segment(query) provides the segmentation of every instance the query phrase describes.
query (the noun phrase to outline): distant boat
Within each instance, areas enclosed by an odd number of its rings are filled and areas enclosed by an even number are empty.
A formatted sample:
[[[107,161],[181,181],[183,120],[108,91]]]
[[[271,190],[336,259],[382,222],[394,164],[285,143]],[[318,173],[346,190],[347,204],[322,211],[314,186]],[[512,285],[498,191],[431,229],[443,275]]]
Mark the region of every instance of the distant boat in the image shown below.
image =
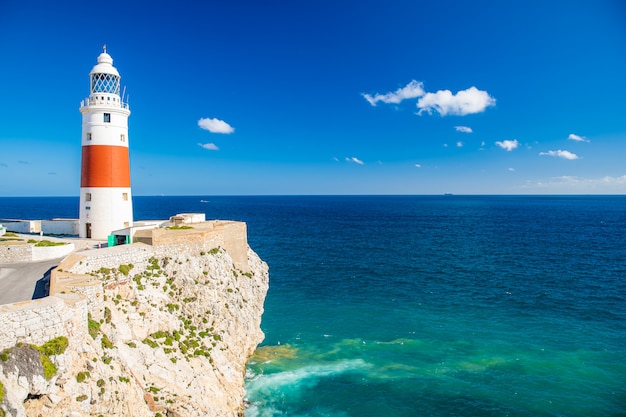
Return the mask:
[[[208,203],[208,201],[206,200],[201,199],[200,202],[203,203]]]
[[[444,193],[444,196],[451,196],[454,194],[450,193]]]

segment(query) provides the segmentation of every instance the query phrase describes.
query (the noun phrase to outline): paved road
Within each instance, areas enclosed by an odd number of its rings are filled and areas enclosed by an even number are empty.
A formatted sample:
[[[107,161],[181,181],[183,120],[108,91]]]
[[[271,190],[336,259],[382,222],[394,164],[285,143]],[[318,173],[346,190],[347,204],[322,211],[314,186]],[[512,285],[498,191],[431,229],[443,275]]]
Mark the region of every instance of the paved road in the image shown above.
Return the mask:
[[[54,267],[58,265],[63,258],[37,262],[32,262],[5,264],[0,264],[0,305],[40,298],[44,297],[48,295],[49,278],[49,271]]]

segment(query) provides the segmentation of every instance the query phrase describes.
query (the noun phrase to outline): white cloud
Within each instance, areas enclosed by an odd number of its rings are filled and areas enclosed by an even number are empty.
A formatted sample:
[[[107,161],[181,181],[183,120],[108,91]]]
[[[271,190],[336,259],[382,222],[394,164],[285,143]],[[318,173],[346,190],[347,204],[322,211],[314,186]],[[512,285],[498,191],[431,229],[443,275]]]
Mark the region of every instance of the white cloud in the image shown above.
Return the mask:
[[[353,162],[360,165],[364,165],[364,162],[359,159],[355,157],[346,157],[345,160],[349,162]]]
[[[459,91],[453,95],[450,90],[440,90],[435,93],[427,93],[418,100],[417,107],[421,110],[417,113],[421,115],[424,112],[431,114],[433,110],[437,112],[442,116],[451,115],[465,115],[483,112],[487,107],[494,106],[496,102],[495,98],[491,97],[486,91],[479,90],[473,86],[465,90]]]
[[[570,160],[575,160],[580,158],[577,155],[566,150],[559,150],[555,151],[551,150],[547,152],[540,152],[539,155],[544,156],[551,156],[558,157]]]
[[[569,140],[571,140],[579,142],[589,142],[589,140],[585,137],[577,135],[572,133],[568,137]]]
[[[463,147],[463,143],[462,141],[458,141],[456,144],[457,147]]]
[[[422,167],[421,164],[417,163],[416,165],[415,163],[415,167],[420,168]]]
[[[528,184],[525,188],[541,189],[550,192],[585,193],[603,194],[608,193],[618,193],[623,194],[626,190],[626,174],[618,177],[614,177],[606,176],[598,178],[586,178],[574,176],[563,176],[551,178],[545,181],[540,181],[533,184]]]
[[[397,104],[404,100],[423,96],[425,93],[423,89],[423,83],[413,80],[404,87],[398,89],[394,92],[390,92],[385,94],[376,94],[373,96],[364,92],[362,95],[372,106],[376,106],[377,102]]]
[[[515,169],[511,167],[507,169],[509,170],[507,171],[511,172],[515,172]]]
[[[198,143],[197,145],[207,150],[211,150],[216,151],[220,149],[213,143],[205,143],[207,144]]]
[[[470,127],[464,126],[455,126],[455,128],[457,132],[468,133],[472,133],[473,131]]]
[[[215,118],[201,118],[198,122],[198,126],[203,129],[207,130],[212,133],[216,133],[227,134],[233,133],[235,129],[226,122],[222,120]]]
[[[513,140],[496,141],[496,145],[503,149],[507,151],[511,151],[515,149],[519,146],[519,142],[515,139]]]

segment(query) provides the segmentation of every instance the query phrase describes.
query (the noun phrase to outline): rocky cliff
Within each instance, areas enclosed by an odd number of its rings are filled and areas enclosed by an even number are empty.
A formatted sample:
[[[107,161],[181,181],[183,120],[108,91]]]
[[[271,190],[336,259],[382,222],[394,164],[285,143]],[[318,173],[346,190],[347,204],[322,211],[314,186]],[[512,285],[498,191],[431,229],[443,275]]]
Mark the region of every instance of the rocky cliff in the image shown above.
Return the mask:
[[[200,247],[196,245],[173,245],[158,248],[145,245],[133,255],[133,261],[112,267],[110,261],[99,264],[97,259],[75,259],[69,271],[82,274],[82,284],[74,287],[77,292],[90,287],[78,312],[87,325],[74,327],[66,334],[40,346],[19,344],[3,351],[0,357],[0,415],[13,416],[242,416],[244,411],[244,378],[246,361],[264,337],[260,327],[263,304],[268,287],[268,267],[251,249],[247,248],[247,271],[221,247]]]

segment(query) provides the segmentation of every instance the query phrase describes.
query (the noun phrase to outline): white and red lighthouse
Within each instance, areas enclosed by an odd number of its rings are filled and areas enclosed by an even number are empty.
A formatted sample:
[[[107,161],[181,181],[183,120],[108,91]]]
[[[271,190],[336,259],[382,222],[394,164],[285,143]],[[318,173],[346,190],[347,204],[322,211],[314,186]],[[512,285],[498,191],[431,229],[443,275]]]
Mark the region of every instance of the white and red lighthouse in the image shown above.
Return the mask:
[[[133,226],[133,217],[130,175],[128,125],[129,107],[120,94],[120,76],[105,46],[90,74],[90,96],[82,101],[80,109],[82,116],[82,157],[79,220],[79,236],[84,238],[107,239],[113,231]]]

